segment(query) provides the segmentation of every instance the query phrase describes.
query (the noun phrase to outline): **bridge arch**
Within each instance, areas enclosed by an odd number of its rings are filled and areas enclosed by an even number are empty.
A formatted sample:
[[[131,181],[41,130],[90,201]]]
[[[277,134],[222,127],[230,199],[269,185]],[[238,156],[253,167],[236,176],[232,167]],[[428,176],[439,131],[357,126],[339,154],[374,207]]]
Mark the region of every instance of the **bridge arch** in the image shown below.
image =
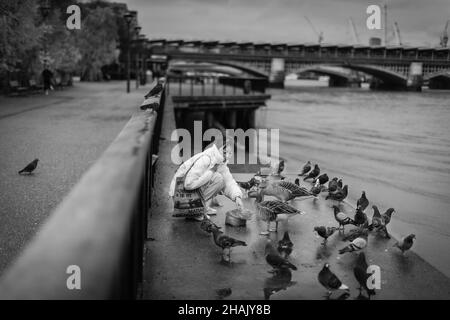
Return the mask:
[[[444,70],[437,72],[428,74],[424,76],[424,82],[427,82],[430,89],[450,89],[450,70]]]
[[[171,60],[171,62],[182,61],[197,63],[202,63],[202,62],[219,66],[225,66],[230,67],[248,74],[255,77],[264,78],[268,79],[269,75],[266,71],[254,67],[248,64],[241,62],[232,61],[224,60],[216,60],[204,59],[206,60],[198,59],[177,59],[175,60]]]
[[[321,65],[315,64],[317,65],[312,65],[304,66],[288,73],[292,73],[297,74],[309,71],[321,75],[325,75],[330,77],[330,86],[346,86],[350,82],[356,80],[351,75],[346,73],[331,69],[333,67],[341,67],[341,65],[331,64],[319,64]]]

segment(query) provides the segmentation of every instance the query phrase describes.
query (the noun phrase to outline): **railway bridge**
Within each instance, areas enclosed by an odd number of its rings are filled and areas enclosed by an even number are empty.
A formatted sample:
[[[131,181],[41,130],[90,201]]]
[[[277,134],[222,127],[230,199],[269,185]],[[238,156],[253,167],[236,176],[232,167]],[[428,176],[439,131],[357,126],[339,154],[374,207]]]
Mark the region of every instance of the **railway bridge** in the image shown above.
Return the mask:
[[[376,81],[377,87],[393,89],[405,89],[420,90],[422,85],[429,84],[431,88],[450,88],[450,48],[390,46],[295,44],[280,43],[280,44],[244,42],[195,41],[156,39],[148,41],[148,62],[154,66],[162,62],[186,61],[195,62],[206,62],[238,69],[251,76],[267,78],[272,87],[282,87],[285,75],[307,71],[312,71],[330,76],[331,80],[346,77],[345,73],[338,74],[332,67],[339,67],[362,72],[371,75]]]

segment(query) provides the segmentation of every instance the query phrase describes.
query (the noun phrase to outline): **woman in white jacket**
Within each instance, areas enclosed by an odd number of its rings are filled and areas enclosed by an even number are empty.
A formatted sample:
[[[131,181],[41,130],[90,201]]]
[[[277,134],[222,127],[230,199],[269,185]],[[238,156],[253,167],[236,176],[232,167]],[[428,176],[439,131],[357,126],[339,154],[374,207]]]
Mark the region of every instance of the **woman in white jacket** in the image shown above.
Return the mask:
[[[231,174],[227,166],[227,162],[229,155],[227,151],[227,144],[219,149],[214,144],[202,152],[195,155],[183,163],[176,172],[171,182],[169,193],[170,197],[174,197],[176,179],[185,176],[185,181],[184,188],[187,190],[194,190],[199,188],[209,210],[209,206],[212,199],[217,194],[222,193],[237,204],[239,208],[243,209],[242,198],[242,192],[238,185]]]

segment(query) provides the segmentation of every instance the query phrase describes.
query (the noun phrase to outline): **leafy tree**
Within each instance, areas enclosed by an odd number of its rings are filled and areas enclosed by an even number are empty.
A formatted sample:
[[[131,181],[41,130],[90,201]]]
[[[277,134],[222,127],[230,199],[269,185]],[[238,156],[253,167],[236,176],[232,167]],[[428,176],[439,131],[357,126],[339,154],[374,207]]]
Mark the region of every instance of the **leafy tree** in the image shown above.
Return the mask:
[[[82,20],[82,27],[77,34],[77,45],[81,54],[80,68],[82,79],[87,81],[102,80],[102,75],[101,68],[105,65],[112,63],[115,59],[115,55],[117,31],[117,27],[115,17],[113,11],[107,7],[98,7],[90,9]]]

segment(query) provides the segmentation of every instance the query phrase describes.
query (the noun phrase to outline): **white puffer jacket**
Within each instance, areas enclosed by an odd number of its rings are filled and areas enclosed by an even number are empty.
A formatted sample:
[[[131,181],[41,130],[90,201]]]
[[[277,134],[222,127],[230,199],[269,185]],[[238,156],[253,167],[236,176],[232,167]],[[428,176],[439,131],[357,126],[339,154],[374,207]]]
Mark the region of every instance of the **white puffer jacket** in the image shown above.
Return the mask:
[[[216,171],[223,176],[225,186],[224,193],[227,197],[234,201],[236,197],[242,197],[242,192],[238,185],[231,174],[228,167],[224,162],[223,156],[215,144],[211,146],[211,147],[202,152],[195,155],[183,163],[176,172],[171,182],[169,190],[169,195],[174,196],[176,178],[184,176],[189,169],[189,171],[185,179],[185,190],[194,190],[206,184],[211,178],[214,173],[211,169],[218,163],[220,164]]]

